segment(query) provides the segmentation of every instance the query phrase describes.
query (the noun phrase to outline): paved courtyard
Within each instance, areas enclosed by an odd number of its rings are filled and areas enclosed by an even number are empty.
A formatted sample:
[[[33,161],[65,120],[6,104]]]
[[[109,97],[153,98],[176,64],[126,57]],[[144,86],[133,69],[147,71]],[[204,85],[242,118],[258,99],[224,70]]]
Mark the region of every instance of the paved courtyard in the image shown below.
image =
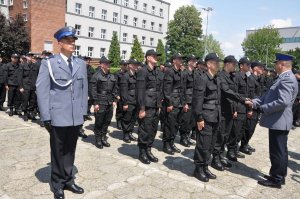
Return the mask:
[[[159,158],[159,163],[147,165],[141,164],[138,160],[138,150],[136,143],[126,144],[122,141],[122,133],[115,128],[115,122],[113,121],[110,128],[109,140],[112,146],[101,150],[94,146],[93,121],[84,124],[85,133],[90,136],[86,139],[78,139],[77,150],[75,164],[76,182],[85,189],[84,195],[78,195],[65,191],[66,198],[78,198],[91,199],[102,198],[106,199],[113,198],[169,198],[176,199],[185,198],[268,198],[300,198],[300,129],[291,131],[289,137],[289,162],[288,175],[286,179],[286,184],[281,190],[262,187],[256,183],[262,174],[267,174],[270,166],[268,154],[268,137],[267,130],[258,126],[251,143],[258,150],[252,155],[240,160],[232,169],[221,172],[211,169],[217,176],[217,180],[212,180],[208,183],[203,183],[192,177],[194,167],[192,159],[195,147],[185,148],[178,144],[183,153],[172,156],[167,155],[162,152],[161,132],[158,133],[153,151]],[[0,112],[0,199],[14,198],[19,199],[35,198],[39,199],[54,198],[49,188],[50,168],[50,155],[49,136],[46,130],[35,123],[30,122],[26,123],[18,116],[10,117],[4,112]]]

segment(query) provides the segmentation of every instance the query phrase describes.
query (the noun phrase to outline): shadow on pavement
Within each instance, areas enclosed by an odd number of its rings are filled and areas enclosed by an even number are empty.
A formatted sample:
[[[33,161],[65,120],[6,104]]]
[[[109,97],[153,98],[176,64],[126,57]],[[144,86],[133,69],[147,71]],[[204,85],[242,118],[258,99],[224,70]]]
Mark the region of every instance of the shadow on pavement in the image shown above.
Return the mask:
[[[164,165],[171,170],[174,170],[179,171],[188,176],[193,176],[194,168],[194,164],[192,160],[187,158],[179,157],[170,156],[166,156],[165,159],[167,159],[163,162],[163,166]]]
[[[125,145],[125,143],[121,145],[122,146],[118,148],[118,152],[121,154],[128,156],[135,159],[138,159],[139,154],[139,150],[137,146],[136,142],[133,142],[128,144],[126,143]]]

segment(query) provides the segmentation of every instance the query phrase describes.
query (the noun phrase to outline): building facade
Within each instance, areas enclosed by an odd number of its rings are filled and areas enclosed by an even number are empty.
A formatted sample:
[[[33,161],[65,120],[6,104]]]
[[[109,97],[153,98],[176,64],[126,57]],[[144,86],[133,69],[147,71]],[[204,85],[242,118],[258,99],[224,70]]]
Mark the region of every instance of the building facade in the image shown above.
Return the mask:
[[[279,33],[283,40],[283,42],[280,46],[280,48],[284,51],[294,50],[296,47],[300,48],[300,26],[296,27],[294,27],[278,28],[276,29],[280,32]],[[255,32],[257,30],[247,30],[246,33],[247,37],[250,34]]]
[[[9,17],[9,8],[8,10],[9,6],[10,0],[0,0],[0,12],[2,13],[7,17]]]
[[[78,38],[75,55],[89,56],[93,58],[99,58],[104,55],[108,55],[110,43],[112,38],[113,32],[117,33],[120,43],[120,56],[124,59],[129,59],[134,38],[138,38],[141,44],[143,51],[156,48],[159,39],[165,40],[169,18],[169,12],[170,4],[161,0],[68,0],[19,0],[9,7],[9,16],[14,17],[17,13],[21,13],[27,24],[30,35],[31,47],[31,52],[40,52],[43,50],[48,50],[55,53],[58,52],[57,42],[53,39],[53,35],[56,30],[63,26],[73,26],[76,30]]]

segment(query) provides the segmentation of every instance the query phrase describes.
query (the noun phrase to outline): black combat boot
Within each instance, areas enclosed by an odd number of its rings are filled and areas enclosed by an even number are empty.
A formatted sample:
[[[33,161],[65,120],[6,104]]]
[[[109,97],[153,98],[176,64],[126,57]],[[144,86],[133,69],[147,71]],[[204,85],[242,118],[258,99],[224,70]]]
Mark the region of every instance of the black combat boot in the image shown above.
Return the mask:
[[[121,121],[119,120],[116,121],[117,125],[117,128],[118,130],[122,130]]]
[[[187,133],[182,133],[180,141],[180,144],[185,147],[190,147],[190,145],[188,141],[188,137]]]
[[[211,165],[214,169],[221,171],[224,171],[224,167],[221,162],[220,159],[221,158],[217,155],[216,154],[213,158]]]
[[[211,172],[208,168],[208,167],[207,163],[206,165],[204,165],[203,169],[206,176],[210,179],[216,179],[216,175]]]
[[[95,136],[95,144],[97,148],[102,149],[103,149],[103,145],[101,140],[101,136],[99,132],[95,131],[94,130]]]
[[[175,140],[171,140],[170,143],[171,150],[176,153],[181,153],[181,150],[175,146],[174,141]]]
[[[209,180],[209,179],[204,172],[204,165],[196,165],[195,168],[194,173],[194,177],[195,177],[199,180],[203,182],[208,182]]]
[[[5,111],[4,106],[3,108],[3,104],[1,104],[0,107],[0,111]]]
[[[174,153],[171,148],[170,146],[170,142],[168,141],[167,141],[163,143],[163,151],[168,154],[170,155],[174,155]]]
[[[9,116],[13,116],[14,114],[13,108],[11,108],[10,107]]]
[[[229,159],[230,161],[237,162],[237,158],[234,151],[235,150],[229,149],[226,156],[228,160]]]
[[[130,136],[129,138],[129,133],[128,132],[124,132],[123,135],[123,141],[126,143],[131,143]]]
[[[30,111],[28,117],[30,119],[33,121],[36,121],[37,119],[36,120],[34,111]]]
[[[28,120],[28,113],[25,111],[24,113],[23,120],[27,122]]]
[[[103,146],[108,147],[110,147],[110,145],[107,141],[108,137],[107,138],[106,133],[102,133],[101,135],[101,139]]]
[[[146,154],[148,158],[151,162],[156,162],[154,163],[158,162],[158,158],[153,155],[151,151],[151,147],[147,147],[146,152]]]
[[[150,159],[149,161],[148,157],[146,153],[146,149],[145,148],[141,148],[140,146],[139,151],[140,151],[139,158],[140,161],[145,164],[150,164]]]
[[[129,137],[131,141],[137,141],[137,138],[134,136],[133,136],[132,132],[129,132]]]
[[[223,166],[227,168],[231,168],[232,166],[232,164],[226,159],[222,156],[221,155],[220,160]]]
[[[196,130],[192,130],[191,136],[189,137],[193,140],[196,140]]]

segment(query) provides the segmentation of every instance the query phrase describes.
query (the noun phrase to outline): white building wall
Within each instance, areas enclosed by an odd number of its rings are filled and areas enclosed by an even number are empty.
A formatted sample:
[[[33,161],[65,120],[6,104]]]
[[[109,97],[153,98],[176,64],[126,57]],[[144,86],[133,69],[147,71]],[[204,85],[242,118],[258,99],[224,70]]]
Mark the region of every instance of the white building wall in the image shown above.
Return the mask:
[[[149,49],[155,49],[157,45],[158,39],[162,39],[165,44],[166,35],[169,16],[169,4],[159,0],[138,0],[139,4],[137,9],[134,8],[134,0],[128,0],[128,7],[120,6],[121,2],[123,4],[125,0],[118,0],[118,4],[113,4],[114,0],[68,0],[67,2],[66,25],[75,27],[75,24],[81,25],[81,34],[77,37],[80,37],[76,44],[77,45],[81,46],[80,55],[88,55],[88,47],[93,47],[94,51],[93,58],[100,58],[100,48],[105,48],[105,55],[108,55],[110,42],[114,31],[118,32],[118,36],[120,40],[121,54],[123,50],[127,52],[125,59],[129,59],[133,40],[133,35],[137,36],[140,42],[142,42],[142,37],[146,37],[145,44],[141,46],[144,52]],[[76,3],[80,3],[82,6],[80,15],[75,13],[75,7]],[[94,27],[94,37],[89,39],[88,35],[89,27]],[[94,17],[95,18],[89,17],[89,7],[91,6],[95,8]],[[100,39],[101,29],[106,29],[106,39]],[[106,20],[101,19],[102,9],[107,10]],[[113,22],[113,12],[118,13],[117,22]],[[123,16],[128,15],[127,25],[123,24]],[[137,27],[134,27],[133,22],[134,17],[138,18]],[[143,3],[147,3],[147,12],[143,12]],[[123,33],[127,33],[127,41],[123,42]],[[143,19],[147,21],[146,27],[142,28],[142,23]],[[151,14],[152,6],[155,6],[155,14]],[[159,16],[160,9],[163,9],[163,17]],[[151,22],[154,22],[154,29],[151,31]],[[150,43],[150,38],[154,39],[152,46]],[[162,31],[159,30],[159,24],[162,24]]]
[[[1,0],[0,2],[0,9],[1,13],[3,13],[8,19],[9,17],[9,10],[8,6],[9,4],[9,0],[3,0],[3,5]]]

